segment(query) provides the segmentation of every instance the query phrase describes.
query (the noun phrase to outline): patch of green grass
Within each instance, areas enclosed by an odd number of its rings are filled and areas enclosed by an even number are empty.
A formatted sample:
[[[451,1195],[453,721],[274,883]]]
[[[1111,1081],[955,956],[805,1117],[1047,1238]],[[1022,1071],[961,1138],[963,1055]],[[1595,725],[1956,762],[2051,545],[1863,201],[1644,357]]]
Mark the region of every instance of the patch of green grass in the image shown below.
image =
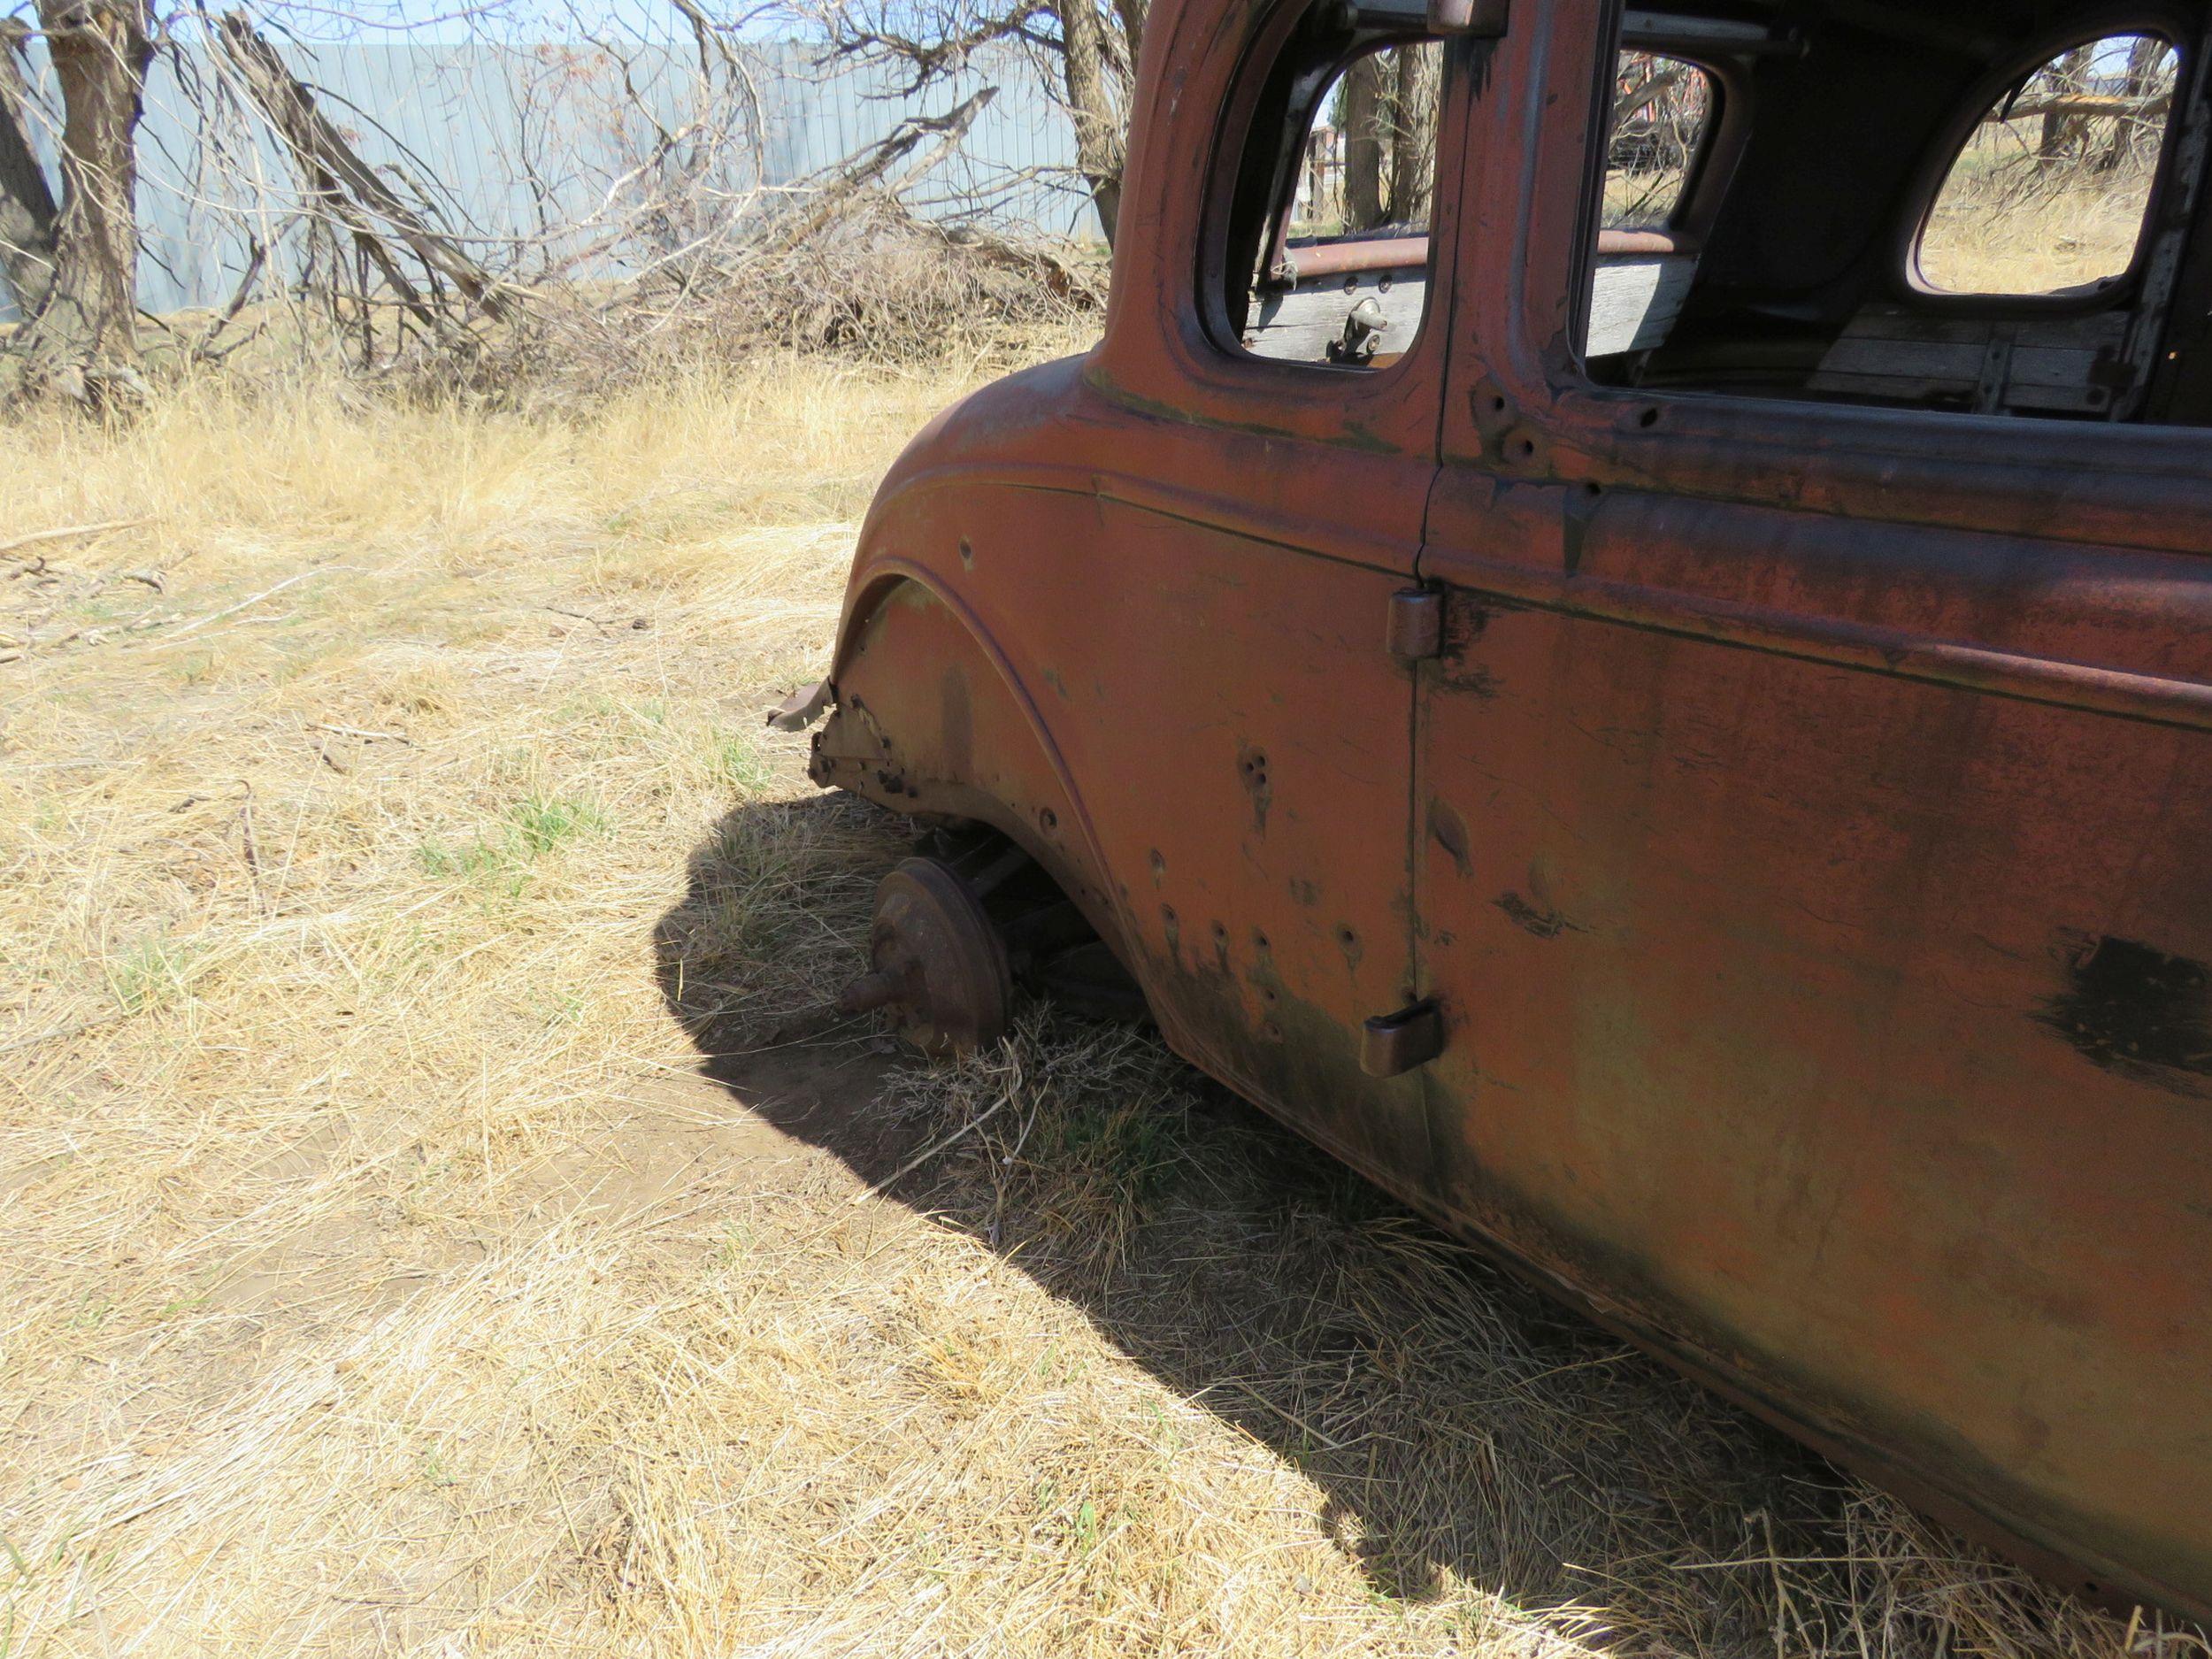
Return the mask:
[[[526,885],[534,864],[579,836],[602,832],[608,826],[603,813],[588,803],[535,794],[511,805],[503,815],[500,830],[493,835],[480,834],[473,843],[458,847],[427,839],[417,849],[417,861],[426,874],[439,879],[460,879],[518,898]]]
[[[749,1223],[738,1222],[726,1225],[713,1254],[712,1263],[717,1270],[729,1270],[741,1264],[751,1255],[756,1246],[756,1238],[752,1228]]]
[[[773,780],[774,772],[750,733],[713,727],[708,732],[713,773],[718,782],[747,796],[764,794]]]
[[[1116,1193],[1118,1203],[1135,1215],[1148,1214],[1164,1189],[1166,1176],[1180,1152],[1181,1125],[1178,1118],[1148,1101],[1133,1104],[1114,1101],[1083,1100],[1071,1104],[1056,1120],[1039,1126],[1056,1144],[1053,1156],[1066,1167],[1083,1169]]]
[[[534,860],[580,834],[603,831],[607,820],[595,808],[581,802],[533,795],[510,807],[507,815],[511,842],[524,856]]]
[[[447,1464],[442,1447],[435,1440],[425,1440],[418,1448],[418,1467],[423,1480],[434,1488],[448,1487],[458,1484],[459,1477],[452,1472]]]
[[[572,1026],[581,1024],[590,1004],[583,992],[572,990],[540,999],[538,1007],[541,1018],[549,1027]]]
[[[148,1012],[181,1002],[188,995],[195,953],[187,946],[155,934],[141,938],[105,965],[109,987],[121,1011],[128,1017]]]
[[[506,847],[492,844],[480,838],[472,845],[451,848],[440,841],[426,840],[417,849],[417,860],[426,874],[439,879],[462,879],[475,884],[505,889],[509,897],[519,896],[524,873],[512,868]]]

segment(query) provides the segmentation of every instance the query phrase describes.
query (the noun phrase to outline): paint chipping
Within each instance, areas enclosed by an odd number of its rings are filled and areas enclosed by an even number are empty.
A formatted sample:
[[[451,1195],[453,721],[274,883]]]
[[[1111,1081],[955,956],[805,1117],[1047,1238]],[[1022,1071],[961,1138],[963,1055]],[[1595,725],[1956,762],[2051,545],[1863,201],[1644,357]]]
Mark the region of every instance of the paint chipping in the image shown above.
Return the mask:
[[[2200,960],[2168,954],[2139,941],[2062,930],[2056,948],[2065,977],[2065,987],[2032,1017],[2101,1068],[2179,1094],[2200,1097],[2212,1094],[2212,972]]]

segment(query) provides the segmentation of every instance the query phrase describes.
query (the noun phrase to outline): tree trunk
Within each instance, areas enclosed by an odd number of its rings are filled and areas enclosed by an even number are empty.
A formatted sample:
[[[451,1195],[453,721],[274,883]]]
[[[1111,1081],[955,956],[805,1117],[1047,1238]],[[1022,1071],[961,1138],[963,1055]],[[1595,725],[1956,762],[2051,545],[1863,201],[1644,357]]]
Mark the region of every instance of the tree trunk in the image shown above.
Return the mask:
[[[20,319],[27,320],[42,310],[51,287],[55,266],[58,207],[31,142],[35,109],[19,52],[27,30],[12,19],[0,27],[0,272]]]
[[[2147,91],[2152,73],[2161,57],[2168,49],[2163,42],[2153,36],[2139,36],[2131,46],[2121,96],[2131,103],[2141,103]],[[2101,172],[2115,172],[2131,158],[2146,120],[2131,113],[2123,115],[2115,120],[2113,136],[2098,169]]]
[[[1115,8],[1126,45],[1126,59],[1133,75],[1140,58],[1143,35],[1148,12],[1148,0],[1115,0]]]
[[[1438,46],[1425,44],[1394,49],[1396,68],[1390,104],[1390,152],[1388,218],[1392,223],[1424,227],[1431,217],[1440,66]]]
[[[1107,71],[1103,25],[1094,0],[1056,0],[1064,45],[1063,62],[1065,95],[1075,138],[1078,166],[1088,184],[1102,232],[1110,250],[1116,238],[1126,145],[1125,120],[1118,107]]]
[[[1344,136],[1345,231],[1354,232],[1370,229],[1384,222],[1383,181],[1387,114],[1385,107],[1382,54],[1371,54],[1354,63],[1343,76],[1341,126]]]
[[[145,76],[154,51],[148,0],[39,0],[39,10],[65,111],[59,152],[62,189],[52,284],[43,306],[17,338],[27,364],[26,391],[65,396],[90,406],[138,395],[136,317],[135,133],[142,111]]]
[[[2038,157],[2046,163],[2062,160],[2085,126],[2081,117],[2055,111],[2043,115],[2038,147]],[[2084,79],[2092,65],[2096,43],[2092,42],[2070,50],[2059,62],[2055,76],[2055,90],[2060,98],[2084,91]]]

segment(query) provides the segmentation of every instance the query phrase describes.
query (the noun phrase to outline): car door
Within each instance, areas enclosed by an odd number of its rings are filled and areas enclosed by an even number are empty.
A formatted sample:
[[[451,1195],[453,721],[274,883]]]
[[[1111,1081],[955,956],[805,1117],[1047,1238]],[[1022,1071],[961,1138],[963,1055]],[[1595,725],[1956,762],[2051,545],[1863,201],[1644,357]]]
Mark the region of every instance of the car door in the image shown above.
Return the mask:
[[[2205,433],[1598,386],[1570,349],[1588,265],[1593,134],[1602,132],[1617,24],[1601,5],[1570,0],[1543,16],[1515,12],[1472,140],[1497,162],[1472,184],[1440,472],[1421,567],[1448,615],[1415,717],[1417,982],[1443,1007],[1447,1047],[1424,1073],[1436,1158],[1430,1202],[1581,1294],[1596,1311],[1830,1447],[2029,1551],[2079,1563],[2110,1587],[2197,1609],[2212,1602],[2203,1494],[2212,1473],[2212,446]]]
[[[1254,350],[1258,310],[1232,320],[1257,247],[1278,237],[1287,189],[1305,180],[1303,145],[1321,88],[1354,51],[1418,35],[1417,9],[1362,22],[1352,12],[1297,3],[1239,15],[1250,35],[1221,34],[1217,18],[1194,10],[1178,26],[1194,35],[1154,45],[1123,213],[1114,315],[1067,439],[1077,451],[1106,458],[1061,534],[1034,551],[1036,656],[1054,664],[1055,730],[1087,803],[1153,1008],[1175,1048],[1359,1166],[1379,1172],[1425,1166],[1430,1154],[1418,1079],[1363,1069],[1363,1026],[1411,1000],[1411,907],[1409,859],[1413,668],[1389,648],[1394,603],[1413,583],[1444,378],[1444,306],[1398,311],[1383,364],[1333,362],[1324,348],[1342,325],[1307,331],[1293,356]],[[1448,293],[1449,248],[1394,256],[1401,281]],[[1331,275],[1348,312],[1378,273]],[[1444,90],[1445,176],[1458,134]]]

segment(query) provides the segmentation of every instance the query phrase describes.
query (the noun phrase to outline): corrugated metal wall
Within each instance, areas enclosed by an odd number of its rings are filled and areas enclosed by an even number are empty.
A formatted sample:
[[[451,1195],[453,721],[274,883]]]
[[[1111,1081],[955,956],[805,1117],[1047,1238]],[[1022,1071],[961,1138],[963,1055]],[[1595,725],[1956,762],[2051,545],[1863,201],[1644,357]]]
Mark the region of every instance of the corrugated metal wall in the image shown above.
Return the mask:
[[[288,63],[365,157],[412,196],[438,204],[437,220],[477,244],[495,269],[588,245],[611,219],[610,199],[652,154],[661,129],[680,134],[698,112],[697,56],[687,43],[280,43]],[[1095,234],[1095,219],[1066,175],[1073,157],[1072,133],[1027,58],[1013,53],[980,57],[959,82],[922,96],[902,96],[895,76],[861,65],[823,70],[799,47],[748,44],[742,56],[760,105],[756,132],[716,154],[710,174],[722,199],[804,179],[886,136],[907,116],[941,114],[985,84],[998,88],[960,150],[919,187],[911,200],[924,211],[984,211],[997,222],[1063,235]],[[204,49],[188,45],[161,58],[150,79],[141,144],[142,300],[153,311],[221,303],[234,290],[254,239],[275,247],[299,200],[284,157],[212,68]],[[680,143],[664,165],[674,167],[693,150]]]

